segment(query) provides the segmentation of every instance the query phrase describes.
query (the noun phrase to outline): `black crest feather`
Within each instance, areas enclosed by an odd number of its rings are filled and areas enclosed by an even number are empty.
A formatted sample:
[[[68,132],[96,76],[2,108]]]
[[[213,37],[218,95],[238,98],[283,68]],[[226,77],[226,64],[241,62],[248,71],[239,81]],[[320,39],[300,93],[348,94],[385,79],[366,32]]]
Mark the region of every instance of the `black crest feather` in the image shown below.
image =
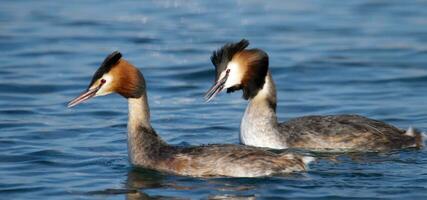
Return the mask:
[[[249,41],[245,39],[242,39],[242,40],[236,43],[228,43],[223,46],[219,49],[213,52],[211,58],[212,63],[215,67],[216,71],[216,78],[218,78],[222,71],[225,70],[226,66],[227,66],[228,62],[230,62],[235,54],[239,52],[244,50],[249,45]]]
[[[97,80],[102,77],[105,73],[108,73],[115,64],[121,59],[122,55],[119,51],[114,51],[114,52],[107,56],[104,60],[100,67],[97,70],[93,76],[90,85],[89,83],[89,87]]]

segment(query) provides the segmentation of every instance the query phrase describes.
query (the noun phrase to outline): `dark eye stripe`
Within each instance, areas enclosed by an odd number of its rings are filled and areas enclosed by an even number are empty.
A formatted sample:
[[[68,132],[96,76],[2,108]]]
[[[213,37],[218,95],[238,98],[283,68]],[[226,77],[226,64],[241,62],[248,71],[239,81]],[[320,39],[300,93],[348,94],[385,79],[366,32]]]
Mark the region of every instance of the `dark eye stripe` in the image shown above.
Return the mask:
[[[120,52],[116,51],[114,51],[114,52],[107,56],[101,65],[94,74],[90,83],[88,87],[90,87],[94,82],[100,78],[106,73],[108,73],[115,64],[121,59],[122,55]]]

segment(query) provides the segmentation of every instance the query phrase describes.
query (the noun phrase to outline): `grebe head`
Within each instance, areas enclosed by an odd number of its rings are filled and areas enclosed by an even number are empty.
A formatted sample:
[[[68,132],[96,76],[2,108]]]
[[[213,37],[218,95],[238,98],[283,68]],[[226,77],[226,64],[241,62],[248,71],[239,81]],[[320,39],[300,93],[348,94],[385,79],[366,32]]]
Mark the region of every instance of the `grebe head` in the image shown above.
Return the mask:
[[[72,107],[94,97],[107,95],[115,92],[118,93],[126,98],[139,98],[145,91],[145,82],[143,77],[141,73],[138,69],[128,62],[122,58],[122,53],[115,51],[106,57],[102,64],[94,74],[90,83],[87,89],[80,95],[68,103],[68,108]]]
[[[245,49],[249,44],[248,40],[243,39],[239,42],[226,44],[212,54],[211,59],[216,71],[215,83],[208,91],[205,96],[206,101],[209,101],[214,98],[217,94],[226,89],[228,93],[243,89],[243,98],[247,100],[254,97],[258,92],[263,87],[268,70],[268,63],[269,61],[267,53],[259,49]]]

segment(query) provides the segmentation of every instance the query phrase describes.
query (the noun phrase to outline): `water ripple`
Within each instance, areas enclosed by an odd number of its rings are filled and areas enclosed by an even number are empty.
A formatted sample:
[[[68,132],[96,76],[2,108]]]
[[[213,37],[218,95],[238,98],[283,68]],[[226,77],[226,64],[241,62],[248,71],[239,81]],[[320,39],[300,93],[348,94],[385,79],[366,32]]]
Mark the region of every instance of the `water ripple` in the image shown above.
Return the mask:
[[[281,177],[245,178],[221,178],[209,179],[175,176],[144,169],[134,169],[129,165],[127,155],[127,103],[120,95],[96,98],[74,109],[66,109],[67,102],[87,88],[91,75],[110,51],[119,50],[131,62],[142,70],[146,79],[153,126],[167,142],[182,146],[213,143],[238,143],[240,120],[247,103],[241,97],[241,92],[219,95],[212,103],[203,103],[203,94],[211,85],[214,78],[214,69],[209,58],[212,51],[227,42],[246,38],[251,41],[251,48],[262,48],[268,52],[271,70],[278,90],[278,113],[281,120],[312,114],[356,113],[386,121],[402,128],[412,125],[423,131],[427,130],[426,104],[427,62],[427,26],[426,3],[422,1],[276,1],[201,1],[197,0],[151,1],[81,1],[65,5],[60,1],[40,1],[34,2],[3,0],[0,9],[0,172],[0,192],[5,199],[269,199],[426,199],[427,171],[427,151],[411,149],[381,154],[315,154],[318,159],[307,173],[293,174]]]

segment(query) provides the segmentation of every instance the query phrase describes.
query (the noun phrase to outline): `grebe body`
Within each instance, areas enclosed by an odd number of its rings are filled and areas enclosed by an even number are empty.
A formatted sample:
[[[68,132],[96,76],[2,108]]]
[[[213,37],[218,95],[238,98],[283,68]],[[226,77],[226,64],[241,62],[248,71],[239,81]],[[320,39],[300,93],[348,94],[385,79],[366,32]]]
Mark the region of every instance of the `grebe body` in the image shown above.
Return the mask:
[[[301,171],[305,171],[307,168],[306,164],[313,159],[306,157],[290,153],[273,153],[260,148],[229,144],[224,144],[187,147],[178,147],[170,145],[163,141],[151,126],[150,119],[150,114],[146,92],[146,86],[144,78],[141,72],[131,64],[125,60],[119,52],[114,52],[107,57],[95,73],[87,90],[68,104],[68,107],[72,107],[93,97],[106,95],[114,92],[119,94],[126,98],[128,102],[129,115],[128,124],[128,146],[129,160],[134,166],[146,168],[168,173],[183,175],[200,177],[219,176],[242,177],[250,177],[267,176]]]
[[[269,69],[269,59],[267,53],[259,49],[245,49],[250,44],[246,39],[239,42],[226,44],[218,50],[213,52],[211,59],[216,71],[215,83],[208,91],[204,97],[209,101],[222,91],[233,92],[239,90],[243,90],[243,98],[249,101],[241,122],[240,131],[240,142],[246,145],[278,149],[293,148],[300,148],[319,151],[379,151],[412,147],[420,148],[424,145],[422,133],[414,129],[403,130],[383,122],[358,115],[343,115],[309,116],[296,118],[279,124],[276,115],[276,88]]]

